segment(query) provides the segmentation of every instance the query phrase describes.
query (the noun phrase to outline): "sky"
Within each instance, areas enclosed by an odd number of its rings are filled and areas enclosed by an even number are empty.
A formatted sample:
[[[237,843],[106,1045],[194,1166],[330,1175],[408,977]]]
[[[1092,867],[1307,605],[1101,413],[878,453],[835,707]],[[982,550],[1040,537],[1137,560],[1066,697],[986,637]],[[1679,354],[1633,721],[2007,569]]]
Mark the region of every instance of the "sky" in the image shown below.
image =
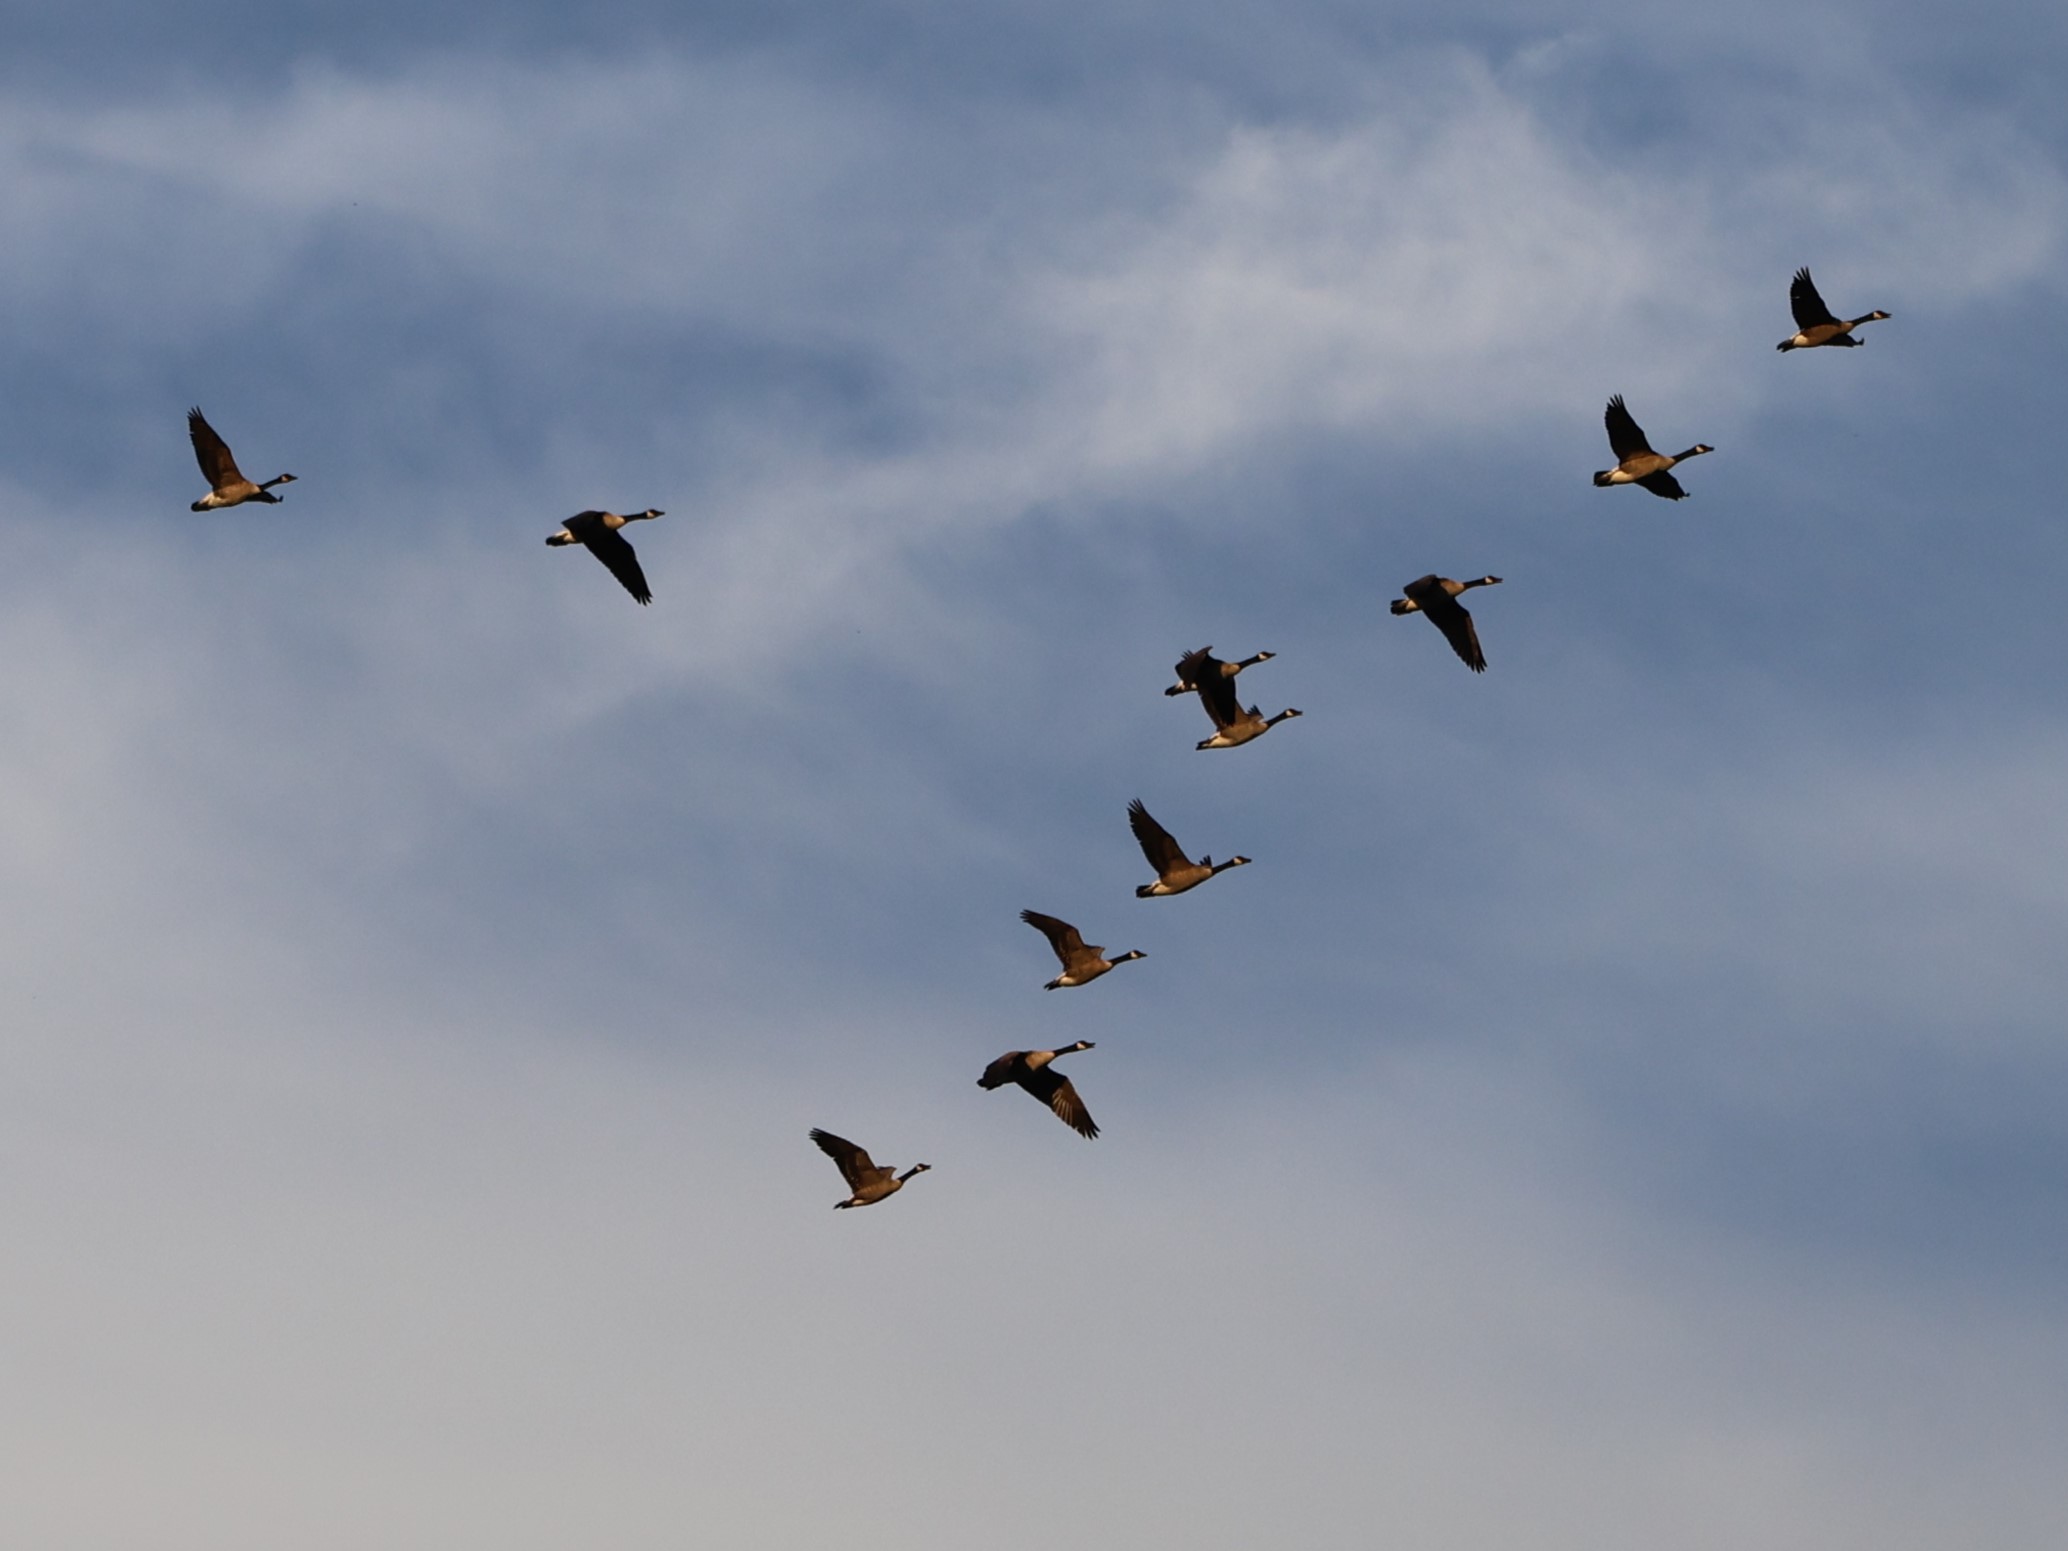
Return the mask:
[[[1872,1551],[2047,1543],[2068,1513],[2068,1123],[2062,1119],[2068,656],[2056,445],[2068,314],[2068,16],[2051,4],[1565,5],[714,3],[173,4],[0,5],[0,306],[4,304],[0,729],[0,1541],[44,1551],[1097,1547]],[[1202,755],[1199,705],[1159,694],[1185,650],[1251,655],[1244,701],[1305,713],[1252,746]],[[1665,451],[1705,441],[1680,504],[1591,485],[1614,392]],[[1085,1143],[1020,1094],[974,1087],[995,1055],[1087,1040],[1067,1069],[1104,1134]],[[1505,579],[1468,597],[1491,668],[1477,677],[1388,600],[1428,572]],[[641,610],[589,556],[541,543],[575,510],[665,510],[631,531],[655,597]],[[296,473],[282,504],[199,513],[187,407],[200,404],[254,479]],[[1177,899],[1137,900],[1136,797],[1191,850],[1256,862]],[[1842,315],[1886,309],[1861,349],[1776,353],[1800,264]],[[1148,957],[1067,992],[1024,907]],[[813,1126],[930,1173],[855,1213]]]

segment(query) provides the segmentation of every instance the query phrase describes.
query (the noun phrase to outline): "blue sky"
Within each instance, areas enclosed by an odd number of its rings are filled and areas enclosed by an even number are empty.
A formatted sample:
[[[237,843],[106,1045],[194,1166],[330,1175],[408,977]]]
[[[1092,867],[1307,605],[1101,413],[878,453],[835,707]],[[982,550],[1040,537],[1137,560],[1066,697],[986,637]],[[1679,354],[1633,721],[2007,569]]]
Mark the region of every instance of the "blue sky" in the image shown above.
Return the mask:
[[[5,1222],[1,1531],[49,1549],[978,1546],[1844,1549],[2041,1544],[2068,1510],[2052,1456],[2068,1416],[2060,772],[2068,760],[2056,440],[2068,217],[2067,25],[2055,9],[1180,6],[503,7],[12,7],[0,95],[9,566],[0,578]],[[1184,649],[1278,653],[1242,680],[1246,700],[1306,713],[1252,748],[1198,755],[1205,717],[1159,692]],[[1664,449],[1708,441],[1681,504],[1590,486],[1616,391]],[[1000,1051],[1074,1042],[1096,1144],[974,1079]],[[1470,599],[1492,670],[1477,678],[1387,600],[1427,571],[1507,579]],[[592,560],[541,543],[574,510],[665,508],[633,533],[656,600],[639,610]],[[254,477],[297,473],[282,505],[202,514],[182,416],[198,402]],[[1136,901],[1135,796],[1193,849],[1257,862],[1177,900]],[[813,1125],[934,1170],[883,1207],[846,1214]],[[1797,264],[1841,313],[1889,310],[1860,350],[1777,355]],[[1147,959],[1064,994],[1026,906]]]

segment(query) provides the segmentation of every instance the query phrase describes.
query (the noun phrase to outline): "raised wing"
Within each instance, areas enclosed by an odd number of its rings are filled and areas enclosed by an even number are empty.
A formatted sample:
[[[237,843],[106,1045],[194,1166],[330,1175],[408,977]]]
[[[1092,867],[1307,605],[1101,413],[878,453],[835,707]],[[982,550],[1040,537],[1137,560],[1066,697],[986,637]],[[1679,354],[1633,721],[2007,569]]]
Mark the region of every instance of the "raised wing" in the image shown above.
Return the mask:
[[[851,1190],[858,1190],[879,1172],[866,1151],[850,1141],[815,1127],[809,1134],[812,1141],[835,1162]]]
[[[1627,409],[1623,398],[1619,393],[1607,402],[1604,420],[1612,451],[1619,463],[1639,454],[1650,453],[1652,450],[1644,434]]]
[[[203,477],[209,481],[212,490],[222,490],[243,482],[243,477],[228,446],[208,423],[198,407],[192,407],[188,416],[189,436]]]
[[[1223,664],[1211,655],[1211,647],[1207,646],[1187,653],[1174,668],[1179,684],[1166,693],[1180,693],[1187,689],[1195,689],[1209,676],[1219,677]]]
[[[1054,952],[1067,970],[1072,955],[1081,954],[1086,946],[1077,928],[1056,918],[1030,910],[1022,910],[1020,918],[1046,935]]]
[[[1790,289],[1790,302],[1792,314],[1799,329],[1806,330],[1840,321],[1829,310],[1816,288],[1807,267],[1802,267],[1794,274]]]
[[[1128,811],[1130,827],[1149,864],[1162,876],[1178,868],[1191,866],[1190,860],[1172,836],[1150,815],[1141,801],[1137,799],[1130,803]]]

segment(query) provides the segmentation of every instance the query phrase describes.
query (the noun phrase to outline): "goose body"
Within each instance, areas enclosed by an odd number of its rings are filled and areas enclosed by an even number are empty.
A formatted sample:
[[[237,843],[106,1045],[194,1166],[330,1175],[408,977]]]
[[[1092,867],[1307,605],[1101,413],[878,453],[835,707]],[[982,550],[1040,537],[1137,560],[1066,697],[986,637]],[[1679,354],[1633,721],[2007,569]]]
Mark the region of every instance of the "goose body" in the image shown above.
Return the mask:
[[[1228,662],[1212,657],[1210,646],[1187,653],[1174,668],[1178,681],[1163,692],[1168,696],[1197,692],[1202,681],[1209,678],[1232,678],[1246,668],[1271,659],[1276,653],[1263,651],[1240,661]]]
[[[1206,881],[1219,872],[1249,863],[1251,859],[1239,855],[1216,865],[1208,855],[1193,863],[1175,840],[1150,814],[1142,802],[1137,799],[1130,803],[1128,811],[1130,827],[1148,862],[1159,874],[1156,882],[1137,886],[1137,898],[1159,897],[1182,893]]]
[[[189,436],[200,470],[211,486],[209,494],[191,504],[190,510],[197,512],[223,508],[254,501],[277,505],[283,498],[272,493],[272,487],[294,481],[296,476],[288,472],[261,484],[254,484],[241,473],[228,446],[209,424],[197,406],[188,413]]]
[[[835,1204],[836,1209],[852,1208],[877,1203],[899,1190],[907,1180],[930,1169],[930,1165],[922,1163],[900,1175],[891,1168],[875,1165],[866,1151],[848,1140],[815,1127],[809,1134],[812,1141],[836,1163],[851,1192],[850,1198]]]
[[[1045,984],[1044,990],[1080,986],[1104,974],[1117,964],[1147,957],[1142,951],[1130,950],[1110,960],[1105,959],[1103,946],[1085,944],[1077,928],[1056,918],[1031,910],[1022,910],[1021,919],[1045,935],[1062,966],[1063,974]]]
[[[1609,399],[1604,419],[1612,451],[1619,461],[1615,469],[1595,472],[1592,479],[1597,488],[1635,483],[1666,499],[1680,500],[1688,494],[1668,471],[1681,462],[1715,450],[1706,444],[1698,444],[1672,456],[1653,452],[1644,434],[1627,409],[1621,394]]]
[[[650,604],[652,596],[634,550],[619,530],[631,522],[658,518],[666,514],[656,508],[641,512],[622,515],[605,511],[585,511],[567,519],[561,530],[547,537],[548,546],[582,545],[606,566],[636,601],[642,605]]]
[[[1484,672],[1487,666],[1470,613],[1456,600],[1463,592],[1475,587],[1499,584],[1503,579],[1490,575],[1465,581],[1442,578],[1432,573],[1406,585],[1403,589],[1405,596],[1392,602],[1391,611],[1396,617],[1420,612],[1440,629],[1459,658],[1474,672]]]
[[[1069,1078],[1054,1070],[1051,1064],[1060,1056],[1096,1048],[1092,1042],[1080,1041],[1058,1050],[1010,1051],[991,1062],[977,1083],[987,1091],[1014,1083],[1049,1108],[1061,1120],[1088,1140],[1098,1137],[1099,1129],[1085,1108]]]
[[[1259,737],[1280,722],[1303,714],[1297,709],[1290,708],[1267,720],[1254,705],[1246,709],[1240,703],[1232,676],[1207,676],[1198,682],[1199,697],[1216,729],[1213,736],[1198,743],[1195,747],[1200,750],[1234,747]]]
[[[1852,330],[1865,322],[1887,320],[1891,314],[1878,310],[1847,320],[1838,319],[1823,301],[1815,286],[1808,267],[1796,271],[1790,286],[1790,306],[1798,331],[1775,347],[1782,351],[1823,346],[1854,347],[1864,342],[1852,336]]]

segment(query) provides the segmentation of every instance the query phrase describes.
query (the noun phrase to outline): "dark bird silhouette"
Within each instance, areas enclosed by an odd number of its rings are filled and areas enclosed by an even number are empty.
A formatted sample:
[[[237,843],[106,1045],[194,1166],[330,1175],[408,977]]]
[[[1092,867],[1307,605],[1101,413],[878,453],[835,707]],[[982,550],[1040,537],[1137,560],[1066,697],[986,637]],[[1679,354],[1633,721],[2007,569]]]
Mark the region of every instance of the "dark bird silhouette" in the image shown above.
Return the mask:
[[[1644,434],[1626,408],[1621,394],[1609,399],[1604,419],[1612,451],[1620,461],[1615,469],[1595,472],[1593,482],[1598,487],[1635,483],[1664,498],[1681,500],[1688,494],[1667,471],[1683,461],[1715,450],[1707,444],[1698,444],[1670,457],[1653,451]]]
[[[1090,1117],[1069,1078],[1052,1068],[1051,1063],[1060,1056],[1096,1048],[1092,1042],[1080,1041],[1058,1050],[1010,1051],[994,1060],[978,1080],[979,1087],[989,1090],[1014,1083],[1048,1107],[1061,1120],[1087,1139],[1097,1138],[1100,1129]]]
[[[1198,691],[1201,680],[1210,677],[1232,678],[1246,668],[1271,659],[1276,653],[1263,651],[1240,661],[1228,662],[1212,657],[1210,646],[1187,653],[1176,666],[1177,683],[1165,689],[1166,697]]]
[[[1056,918],[1030,910],[1022,910],[1020,919],[1044,933],[1062,966],[1063,974],[1045,984],[1044,989],[1080,986],[1104,974],[1117,964],[1147,957],[1141,951],[1131,950],[1109,961],[1105,958],[1103,946],[1086,945],[1077,928]]]
[[[277,504],[283,499],[272,493],[272,487],[294,481],[297,477],[288,472],[262,484],[254,484],[241,473],[228,446],[209,424],[197,406],[188,413],[189,436],[200,470],[211,486],[209,495],[191,503],[191,510],[197,512],[228,507],[252,501]]]
[[[877,1203],[899,1190],[907,1180],[930,1169],[930,1165],[921,1162],[900,1176],[892,1168],[876,1166],[866,1151],[848,1140],[815,1127],[809,1134],[812,1141],[836,1163],[851,1192],[850,1199],[835,1204],[837,1210]]]
[[[1191,889],[1221,871],[1250,863],[1251,859],[1240,855],[1215,865],[1209,854],[1194,864],[1170,834],[1151,816],[1143,803],[1138,798],[1130,803],[1128,810],[1130,827],[1148,862],[1159,874],[1156,882],[1137,886],[1137,898],[1173,895]]]
[[[561,530],[547,537],[548,546],[583,545],[606,566],[637,602],[643,605],[650,604],[652,595],[632,547],[619,531],[630,522],[659,518],[666,514],[656,508],[642,512],[622,515],[604,511],[585,511],[567,519]]]
[[[1887,320],[1891,314],[1878,310],[1847,320],[1839,320],[1825,304],[1815,286],[1808,267],[1796,271],[1790,286],[1790,307],[1799,331],[1775,347],[1781,351],[1822,346],[1856,347],[1865,342],[1852,336],[1851,331],[1864,322]]]
[[[1438,577],[1432,573],[1403,587],[1405,597],[1392,601],[1391,610],[1396,617],[1420,612],[1440,629],[1459,658],[1474,672],[1484,672],[1487,666],[1470,613],[1456,600],[1461,593],[1475,587],[1498,584],[1503,579],[1490,575],[1466,581]]]

